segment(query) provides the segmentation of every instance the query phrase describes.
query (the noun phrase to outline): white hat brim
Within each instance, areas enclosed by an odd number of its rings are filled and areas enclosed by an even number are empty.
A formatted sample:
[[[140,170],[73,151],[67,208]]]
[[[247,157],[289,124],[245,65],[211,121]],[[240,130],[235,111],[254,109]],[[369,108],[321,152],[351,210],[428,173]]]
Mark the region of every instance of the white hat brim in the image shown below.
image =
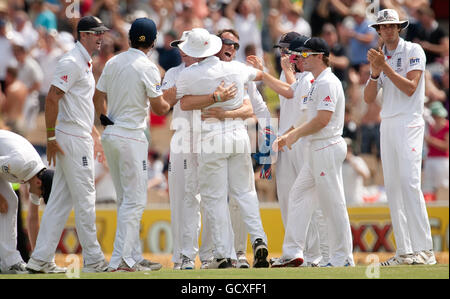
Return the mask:
[[[216,54],[221,50],[222,46],[222,39],[217,36],[211,34],[208,46],[202,49],[197,49],[190,47],[190,46],[187,42],[188,40],[182,42],[178,44],[178,48],[182,50],[185,54],[191,57],[198,58],[202,58],[212,56]]]
[[[407,20],[403,21],[388,21],[382,22],[371,24],[368,26],[373,28],[375,27],[384,24],[397,24],[401,25],[402,29],[404,29],[408,27],[409,25],[409,21]]]

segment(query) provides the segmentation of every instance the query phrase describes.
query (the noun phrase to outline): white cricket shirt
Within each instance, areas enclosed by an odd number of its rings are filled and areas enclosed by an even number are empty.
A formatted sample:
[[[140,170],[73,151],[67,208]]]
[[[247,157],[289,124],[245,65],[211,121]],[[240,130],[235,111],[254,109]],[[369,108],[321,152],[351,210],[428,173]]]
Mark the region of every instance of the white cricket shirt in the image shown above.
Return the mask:
[[[410,98],[398,88],[394,84],[382,71],[378,81],[378,89],[382,88],[382,95],[383,101],[380,115],[382,119],[386,118],[390,118],[403,115],[407,115],[419,118],[422,117],[424,109],[425,87],[425,75],[426,57],[424,51],[420,45],[406,41],[400,38],[398,45],[391,57],[384,57],[393,70],[405,78],[407,73],[414,70],[421,70],[422,74],[416,90]],[[382,52],[386,52],[385,47]]]
[[[159,70],[154,63],[150,61],[146,54],[140,50],[133,48],[129,48],[129,50],[116,55],[107,62],[99,79],[96,88],[100,91],[107,93],[107,98],[108,102],[107,113],[108,117],[113,121],[115,126],[130,129],[145,129],[147,126],[147,120],[149,109],[149,98],[155,98],[162,95],[161,86],[161,78]]]
[[[291,85],[291,89],[295,92],[293,98],[289,99],[279,95],[280,103],[279,135],[282,135],[292,127],[295,127],[303,112],[301,111],[307,109],[306,101],[308,94],[310,88],[314,79],[313,75],[309,72],[295,73],[296,81]],[[286,82],[285,73],[282,71],[280,78],[281,81]]]
[[[309,121],[316,117],[319,110],[325,110],[334,112],[327,126],[310,136],[310,140],[328,139],[342,135],[343,131],[345,110],[345,98],[343,88],[340,80],[332,73],[331,68],[328,67],[316,78],[312,85],[308,94],[307,105],[308,121]]]
[[[246,94],[243,98],[249,98],[253,109],[253,112],[259,121],[265,120],[266,122],[267,123],[263,125],[269,125],[271,116],[270,112],[267,107],[267,106],[258,90],[254,81],[250,81],[252,82],[248,82],[245,86],[246,90]]]
[[[90,133],[93,127],[95,110],[93,102],[93,96],[95,89],[95,80],[92,71],[92,61],[89,54],[80,42],[76,42],[75,46],[73,49],[62,56],[57,65],[51,84],[65,92],[58,104],[59,110],[57,120],[60,122],[70,123],[81,127],[85,130]]]
[[[30,142],[21,136],[12,132],[5,130],[0,130],[0,178],[12,183],[24,183],[29,180],[45,167],[39,155]]]

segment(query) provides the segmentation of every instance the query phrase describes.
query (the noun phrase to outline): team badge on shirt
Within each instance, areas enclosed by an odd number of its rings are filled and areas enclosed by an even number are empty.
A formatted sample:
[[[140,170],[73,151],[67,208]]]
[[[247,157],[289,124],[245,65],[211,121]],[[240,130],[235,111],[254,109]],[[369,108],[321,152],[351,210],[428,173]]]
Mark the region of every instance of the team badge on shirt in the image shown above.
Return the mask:
[[[67,75],[63,75],[60,79],[64,81],[66,83],[68,83],[68,76]]]
[[[411,59],[410,57],[409,63],[410,61],[410,66],[414,66],[419,64],[420,62],[420,58],[416,57],[412,57]]]
[[[155,87],[156,91],[160,91],[162,86],[162,85],[158,83],[154,85],[156,86]]]
[[[3,166],[2,164],[1,170],[2,168],[2,172],[8,174],[10,169],[9,165],[5,164]]]

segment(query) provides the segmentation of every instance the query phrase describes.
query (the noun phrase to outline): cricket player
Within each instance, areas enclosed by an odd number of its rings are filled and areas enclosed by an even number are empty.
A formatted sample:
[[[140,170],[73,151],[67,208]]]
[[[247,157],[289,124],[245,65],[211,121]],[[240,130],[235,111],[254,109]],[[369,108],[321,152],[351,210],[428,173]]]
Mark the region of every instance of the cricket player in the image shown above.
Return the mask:
[[[315,79],[306,98],[307,104],[307,121],[302,123],[294,129],[280,137],[273,143],[274,150],[283,150],[284,145],[291,149],[293,144],[302,138],[309,138],[309,144],[305,161],[295,182],[290,192],[288,217],[283,246],[283,256],[273,263],[271,267],[280,267],[297,266],[303,263],[308,228],[312,213],[318,206],[322,211],[327,222],[330,260],[327,266],[350,266],[354,265],[352,253],[352,238],[349,220],[345,202],[342,177],[342,165],[346,155],[346,144],[341,136],[344,122],[345,99],[341,83],[328,66],[329,48],[325,41],[320,38],[312,38],[305,41],[301,54],[304,70],[312,73]],[[310,200],[309,192],[316,192],[318,200]]]
[[[148,142],[144,132],[147,126],[147,118],[150,105],[153,112],[158,115],[165,115],[171,107],[164,99],[160,86],[161,78],[158,68],[148,59],[147,54],[154,46],[157,34],[156,24],[148,18],[138,18],[133,22],[129,31],[130,48],[126,51],[115,56],[108,61],[98,81],[94,101],[96,109],[106,127],[102,135],[102,141],[105,153],[118,197],[118,212],[117,227],[113,252],[110,262],[108,271],[125,271],[130,272],[152,270],[159,270],[162,266],[158,263],[154,263],[143,258],[139,234],[141,218],[147,202],[147,168]]]
[[[15,183],[28,184],[31,198],[29,213],[34,209],[37,214],[37,209],[40,204],[40,198],[47,202],[50,194],[53,177],[53,170],[47,170],[39,155],[30,142],[21,136],[12,132],[5,130],[0,130],[0,269],[2,274],[20,274],[29,273],[26,269],[26,265],[16,247],[17,243],[17,215],[18,199],[10,183]],[[34,241],[30,240],[33,245]],[[30,227],[29,230],[34,229]]]
[[[254,252],[254,267],[268,267],[267,257],[268,253],[266,242],[267,239],[263,229],[260,217],[249,150],[249,140],[243,122],[233,120],[228,122],[216,121],[202,121],[201,128],[200,153],[198,157],[200,192],[205,205],[206,216],[210,222],[214,246],[214,261],[210,264],[211,268],[231,268],[230,244],[227,240],[227,232],[222,229],[227,226],[227,219],[228,207],[227,202],[228,192],[238,200],[248,230],[250,234]],[[181,50],[191,57],[201,58],[198,64],[192,66],[181,73],[177,83],[177,96],[182,94],[181,103],[182,110],[186,108],[184,102],[189,102],[185,95],[199,95],[210,93],[222,82],[236,84],[237,94],[235,98],[224,102],[215,94],[203,98],[211,102],[210,108],[220,107],[226,110],[233,110],[242,106],[244,91],[244,84],[262,75],[259,72],[238,62],[222,62],[215,56],[223,46],[220,38],[210,34],[202,28],[197,28],[178,46]]]
[[[379,11],[376,23],[369,25],[376,29],[384,44],[383,48],[369,50],[367,55],[371,68],[371,75],[364,90],[364,99],[366,103],[373,103],[380,88],[382,91],[383,102],[380,114],[381,118],[380,137],[381,157],[385,185],[397,249],[395,256],[380,264],[384,266],[389,266],[405,264],[435,264],[436,260],[433,251],[432,237],[425,203],[421,188],[421,168],[424,132],[425,125],[423,117],[425,92],[425,75],[426,57],[421,45],[403,40],[399,35],[401,31],[409,25],[408,20],[400,21],[397,12],[391,8]]]
[[[55,165],[55,174],[49,201],[42,218],[35,248],[27,265],[27,269],[33,272],[52,273],[66,272],[64,268],[57,267],[53,262],[55,251],[70,212],[74,207],[77,233],[83,250],[83,272],[102,272],[106,270],[107,264],[97,239],[95,206],[94,159],[104,159],[98,131],[94,127],[94,113],[93,96],[95,88],[95,82],[92,72],[92,53],[100,49],[104,33],[108,28],[104,26],[100,19],[92,16],[85,16],[79,20],[77,27],[78,39],[74,48],[63,56],[59,61],[46,99],[45,118],[47,133],[47,158],[50,165]]]

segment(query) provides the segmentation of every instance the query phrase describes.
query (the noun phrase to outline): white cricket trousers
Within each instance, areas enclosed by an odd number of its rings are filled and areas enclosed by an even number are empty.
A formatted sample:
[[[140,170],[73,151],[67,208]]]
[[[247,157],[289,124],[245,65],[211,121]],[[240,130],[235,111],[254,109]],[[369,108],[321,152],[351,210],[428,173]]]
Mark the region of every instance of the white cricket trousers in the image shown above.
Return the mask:
[[[239,204],[241,213],[243,218],[252,243],[259,238],[263,239],[267,244],[267,239],[262,224],[259,211],[259,204],[255,188],[254,176],[250,151],[250,146],[248,134],[245,128],[237,128],[222,133],[220,137],[223,145],[221,152],[207,153],[203,151],[198,155],[199,165],[199,185],[205,212],[208,221],[211,227],[212,239],[214,246],[213,254],[215,258],[231,258],[230,253],[232,250],[233,242],[229,242],[229,234],[230,224],[229,220],[228,195],[236,200]],[[234,149],[228,154],[225,149]],[[202,143],[202,145],[210,141],[205,139]]]
[[[324,140],[316,140],[311,142],[308,152],[309,159],[306,160],[290,192],[288,221],[283,244],[283,257],[290,258],[304,258],[304,251],[307,240],[307,232],[313,212],[319,207],[322,211],[327,224],[329,247],[330,263],[334,266],[342,266],[348,263],[354,264],[352,252],[352,238],[350,224],[345,202],[342,175],[342,165],[346,155],[346,144],[342,137],[337,137]],[[316,192],[317,200],[313,200]]]
[[[102,143],[116,191],[117,195],[117,226],[112,256],[110,262],[110,267],[117,268],[123,259],[128,266],[132,267],[143,259],[142,254],[142,250],[139,233],[140,231],[140,224],[147,201],[147,186],[148,176],[147,172],[148,162],[148,142],[143,130],[132,130],[114,126],[107,126],[102,135]]]
[[[5,198],[8,205],[8,210],[6,214],[0,213],[0,270],[5,270],[9,267],[22,261],[22,257],[17,249],[17,222],[18,200],[17,196],[9,182],[1,178],[0,179],[0,194]]]
[[[65,154],[57,154],[55,172],[50,196],[42,217],[35,248],[32,254],[33,259],[50,262],[54,259],[54,255],[67,219],[73,207],[74,209],[77,235],[82,248],[83,259],[85,265],[96,263],[105,259],[97,239],[95,202],[96,198],[95,187],[93,144],[91,134],[77,125],[63,122],[59,122],[55,131],[56,140]]]
[[[305,139],[301,139],[293,145],[292,150],[286,150],[283,152],[279,151],[276,166],[276,181],[278,202],[284,227],[286,228],[289,208],[290,194],[295,182],[306,159],[306,153],[309,143]],[[308,229],[306,246],[304,250],[305,261],[316,263],[321,259],[328,261],[328,246],[326,226],[320,209],[315,210],[310,218]],[[314,192],[307,194],[310,196],[315,196]],[[298,215],[293,217],[300,217]]]
[[[213,258],[213,244],[212,240],[211,227],[206,216],[206,213],[203,208],[204,204],[201,199],[199,191],[198,174],[198,156],[194,153],[185,153],[183,156],[184,180],[184,189],[185,193],[182,199],[182,209],[181,218],[177,220],[180,222],[181,230],[181,254],[186,256],[195,261],[197,252],[201,261],[207,261]],[[231,229],[231,222],[228,226],[228,235],[229,242],[232,242],[233,236]],[[201,245],[199,250],[198,242],[201,227],[202,228],[201,237]]]
[[[385,188],[389,206],[391,218],[398,255],[408,254],[424,250],[431,250],[433,247],[430,226],[425,203],[421,188],[421,169],[422,153],[424,133],[424,121],[422,117],[418,118],[414,118],[406,116],[399,116],[394,118],[382,119],[380,130],[380,146]]]

